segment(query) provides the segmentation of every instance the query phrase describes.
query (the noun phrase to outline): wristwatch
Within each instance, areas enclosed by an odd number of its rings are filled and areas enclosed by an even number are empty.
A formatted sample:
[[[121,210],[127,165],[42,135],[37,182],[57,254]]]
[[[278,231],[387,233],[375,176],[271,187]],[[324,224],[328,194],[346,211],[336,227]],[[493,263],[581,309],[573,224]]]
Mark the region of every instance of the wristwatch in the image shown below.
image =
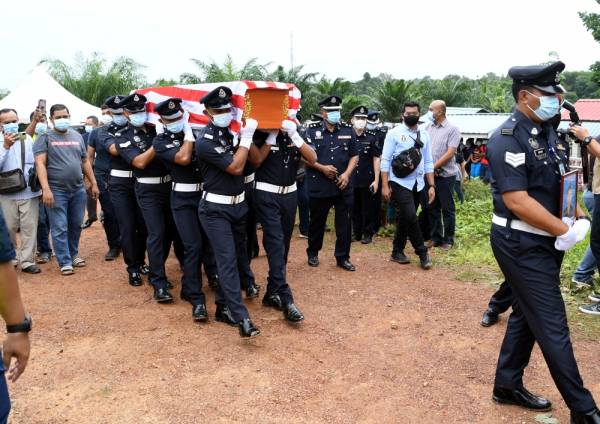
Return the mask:
[[[585,215],[581,216],[579,216],[578,215],[577,220],[581,220],[581,219],[590,221],[591,223],[591,221],[590,217],[589,217]]]
[[[19,324],[7,325],[6,328],[7,333],[27,333],[31,331],[32,327],[32,320],[30,316],[26,316],[23,322]]]
[[[584,138],[582,142],[582,145],[585,146],[589,145],[590,143],[593,139],[593,137],[592,136],[588,136]]]

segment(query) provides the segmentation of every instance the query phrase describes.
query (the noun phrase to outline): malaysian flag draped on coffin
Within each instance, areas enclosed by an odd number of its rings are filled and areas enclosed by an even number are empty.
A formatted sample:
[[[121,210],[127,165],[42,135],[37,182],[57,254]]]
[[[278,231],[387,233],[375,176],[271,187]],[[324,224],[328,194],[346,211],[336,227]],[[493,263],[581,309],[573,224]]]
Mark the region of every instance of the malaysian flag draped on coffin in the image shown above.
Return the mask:
[[[159,116],[154,111],[154,106],[162,101],[172,97],[182,98],[182,108],[189,113],[189,123],[192,128],[201,128],[209,123],[209,118],[203,114],[204,106],[198,102],[207,93],[220,86],[227,86],[232,90],[233,96],[231,102],[234,117],[229,129],[234,133],[238,133],[241,126],[246,100],[246,91],[253,89],[276,89],[289,91],[289,97],[288,116],[294,118],[300,106],[301,94],[299,90],[294,84],[288,83],[261,81],[234,81],[232,82],[195,84],[160,87],[154,87],[135,90],[135,92],[145,95],[148,101],[147,107],[148,115],[148,122],[160,126],[158,120]]]

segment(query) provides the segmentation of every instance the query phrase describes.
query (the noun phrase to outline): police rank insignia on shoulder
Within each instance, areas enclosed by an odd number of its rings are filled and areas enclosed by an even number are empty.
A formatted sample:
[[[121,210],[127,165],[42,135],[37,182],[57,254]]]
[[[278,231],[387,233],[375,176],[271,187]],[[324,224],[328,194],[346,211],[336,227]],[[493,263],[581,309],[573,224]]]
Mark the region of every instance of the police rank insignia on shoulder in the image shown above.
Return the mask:
[[[119,145],[121,148],[125,148],[130,146],[132,144],[130,143],[132,142],[128,141],[124,143],[120,143]]]
[[[525,153],[519,153],[505,152],[505,162],[515,168],[524,164],[525,164]]]
[[[513,135],[514,131],[513,128],[502,128],[501,131],[501,135]]]

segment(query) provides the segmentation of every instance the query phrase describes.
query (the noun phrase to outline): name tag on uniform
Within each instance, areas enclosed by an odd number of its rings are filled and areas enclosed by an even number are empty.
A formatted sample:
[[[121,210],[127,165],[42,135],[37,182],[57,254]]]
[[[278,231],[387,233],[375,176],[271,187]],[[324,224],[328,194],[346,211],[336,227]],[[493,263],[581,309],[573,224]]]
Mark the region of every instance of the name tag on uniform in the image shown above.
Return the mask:
[[[565,151],[566,151],[566,150],[565,146],[561,144],[557,144],[556,146],[558,150]]]
[[[351,136],[349,135],[347,136],[339,136],[338,139],[340,140],[347,139],[351,139]]]
[[[176,146],[173,144],[167,144],[165,147],[168,149],[173,148]]]
[[[221,146],[218,146],[213,149],[218,153],[221,154],[225,152],[225,148]]]
[[[204,134],[204,138],[211,140],[213,140],[213,135],[211,134]]]
[[[548,156],[545,148],[539,148],[534,150],[534,155],[537,160],[542,160],[547,159]]]
[[[277,146],[271,146],[271,151],[279,151],[279,147]]]
[[[120,143],[119,145],[121,148],[125,148],[130,146],[132,144],[130,143],[132,142],[128,141],[124,143]]]

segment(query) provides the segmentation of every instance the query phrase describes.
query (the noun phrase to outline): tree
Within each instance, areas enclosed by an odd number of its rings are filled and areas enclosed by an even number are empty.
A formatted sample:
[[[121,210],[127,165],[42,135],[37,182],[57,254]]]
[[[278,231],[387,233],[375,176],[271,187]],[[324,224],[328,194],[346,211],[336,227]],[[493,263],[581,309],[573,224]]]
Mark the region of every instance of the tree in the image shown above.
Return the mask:
[[[0,89],[0,100],[7,96],[9,93],[10,95],[10,91],[9,91],[5,89]]]
[[[592,34],[593,38],[598,42],[600,42],[600,14],[597,13],[579,12],[579,16],[583,22],[588,31]],[[591,70],[593,74],[592,80],[597,84],[600,85],[600,61],[596,61],[590,68],[590,72]],[[596,0],[597,3],[600,4],[600,0]]]
[[[145,86],[145,78],[141,71],[142,65],[128,57],[120,57],[110,64],[98,53],[94,53],[88,58],[84,58],[80,53],[76,57],[75,66],[70,66],[61,60],[48,58],[41,62],[48,64],[51,75],[66,89],[79,98],[91,104],[98,106],[102,105],[107,98],[116,94],[128,94],[131,90]]]
[[[403,106],[407,101],[412,100],[412,89],[413,82],[402,80],[385,80],[375,89],[374,96],[378,109],[381,111],[382,119],[389,122],[398,122],[400,118],[400,114]]]
[[[223,64],[219,64],[214,61],[209,62],[205,62],[201,60],[192,58],[191,60],[196,66],[200,70],[200,74],[184,73],[180,78],[183,84],[209,83],[218,82],[236,81],[241,80],[265,80],[268,73],[268,66],[271,64],[259,64],[256,58],[253,58],[248,61],[240,68],[236,67],[231,56],[227,55]]]

